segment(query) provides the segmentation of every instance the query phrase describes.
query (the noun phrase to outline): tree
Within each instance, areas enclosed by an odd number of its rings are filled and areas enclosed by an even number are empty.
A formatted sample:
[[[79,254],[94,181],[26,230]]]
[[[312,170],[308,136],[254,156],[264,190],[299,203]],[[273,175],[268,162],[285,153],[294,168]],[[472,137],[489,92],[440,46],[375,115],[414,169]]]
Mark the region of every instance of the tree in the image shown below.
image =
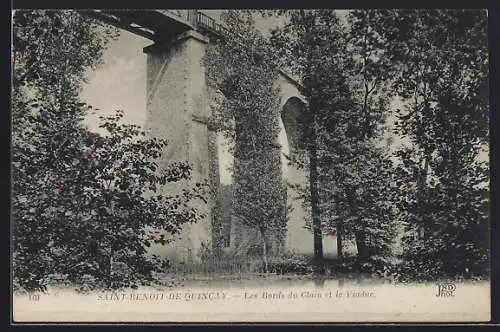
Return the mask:
[[[166,144],[164,140],[148,139],[138,126],[121,124],[122,113],[101,119],[101,127],[108,133],[102,136],[89,131],[81,121],[92,108],[80,101],[78,95],[86,70],[95,68],[109,38],[104,35],[113,36],[113,31],[103,27],[73,11],[36,11],[17,11],[14,16],[14,40],[13,133],[13,191],[14,279],[19,286],[29,290],[44,289],[47,280],[53,272],[67,275],[70,280],[77,281],[85,274],[93,275],[98,285],[115,287],[149,277],[155,267],[155,258],[147,257],[146,248],[153,242],[164,243],[168,240],[162,230],[170,234],[178,232],[183,223],[197,220],[199,214],[187,204],[193,198],[203,198],[201,185],[174,198],[162,194],[160,188],[168,182],[181,181],[189,177],[190,168],[179,162],[164,170],[160,170],[156,162]],[[131,270],[129,276],[117,275],[113,268],[119,261]]]
[[[79,85],[74,83],[80,81],[86,69],[95,68],[98,62],[95,56],[102,53],[109,38],[104,38],[97,32],[98,28],[96,24],[71,11],[15,11],[13,19],[13,91],[12,95],[13,193],[14,227],[19,226],[23,217],[32,220],[26,239],[30,239],[34,243],[26,244],[25,250],[31,250],[35,258],[30,260],[26,273],[36,274],[44,272],[46,260],[40,258],[45,254],[40,248],[47,248],[49,240],[41,234],[33,233],[47,231],[35,223],[35,217],[40,213],[35,205],[40,198],[58,198],[47,190],[51,187],[56,188],[60,185],[59,180],[52,172],[53,161],[61,156],[60,150],[71,136],[71,126],[82,118],[85,111],[83,105],[78,105],[77,96]],[[13,257],[21,258],[16,251]],[[58,111],[45,111],[52,108]],[[80,52],[75,51],[81,46]]]
[[[352,102],[351,107],[345,115],[336,114],[334,131],[326,132],[324,152],[323,182],[322,187],[326,187],[326,193],[323,197],[327,217],[325,222],[335,220],[335,225],[329,225],[336,230],[338,254],[342,259],[342,237],[354,235],[358,251],[358,257],[363,261],[372,260],[382,252],[386,258],[391,255],[389,248],[393,238],[395,226],[391,207],[391,193],[389,183],[392,166],[387,152],[379,146],[385,132],[384,124],[390,112],[389,102],[392,95],[390,89],[391,66],[386,55],[386,41],[375,31],[371,25],[376,16],[373,10],[352,10],[347,15],[347,25],[344,30],[343,40],[337,41],[342,47],[339,51],[347,56],[339,64],[348,79]],[[335,188],[340,195],[331,195],[331,187]],[[343,218],[339,217],[343,212],[349,213]]]
[[[208,48],[206,56],[207,82],[214,91],[219,91],[223,96],[218,107],[214,110],[214,123],[233,144],[234,166],[233,217],[260,234],[264,261],[267,271],[267,256],[270,250],[268,243],[273,238],[273,248],[284,240],[284,231],[286,224],[286,202],[281,173],[279,148],[276,144],[279,131],[278,122],[278,104],[279,92],[275,86],[278,72],[275,66],[276,62],[265,39],[255,28],[254,21],[251,12],[230,10],[222,14],[222,21],[231,34],[230,38],[223,38]]]
[[[362,268],[374,268],[381,272],[392,263],[393,253],[392,246],[394,242],[396,228],[397,212],[394,205],[396,198],[394,168],[387,152],[370,144],[359,142],[348,145],[344,143],[344,148],[335,152],[331,148],[328,155],[330,167],[322,172],[322,208],[325,218],[325,231],[337,234],[338,255],[342,260],[342,239],[355,238],[358,253],[358,261]]]
[[[302,86],[301,92],[307,100],[307,109],[302,120],[305,129],[304,134],[305,149],[308,153],[309,189],[309,196],[312,218],[312,226],[314,241],[314,257],[318,259],[323,258],[322,237],[322,219],[320,211],[320,162],[321,136],[323,131],[333,131],[336,125],[337,117],[343,112],[347,114],[352,105],[346,76],[342,72],[342,47],[343,33],[339,20],[334,11],[330,10],[282,10],[277,14],[286,16],[288,20],[284,26],[276,29],[272,32],[271,41],[276,53],[284,60],[279,64],[300,78]]]
[[[431,276],[442,274],[482,273],[486,270],[488,241],[486,236],[488,228],[487,187],[487,164],[477,159],[488,138],[488,109],[487,84],[488,80],[487,55],[486,12],[478,10],[392,10],[377,12],[376,31],[389,42],[387,50],[393,65],[398,71],[392,86],[407,102],[398,114],[397,130],[410,144],[396,153],[401,161],[400,171],[407,182],[404,202],[408,227],[405,247],[407,259],[413,264],[410,268]]]
[[[378,18],[376,10],[357,10],[347,13],[347,25],[341,24],[336,11],[320,10],[305,11],[289,10],[284,13],[290,21],[272,36],[273,43],[281,56],[286,60],[283,64],[295,72],[302,80],[305,95],[309,102],[309,119],[303,122],[315,130],[310,130],[306,139],[315,143],[309,145],[311,206],[317,205],[316,211],[312,209],[313,223],[325,233],[336,235],[338,257],[343,258],[343,238],[355,237],[359,262],[365,264],[376,261],[386,264],[393,254],[391,249],[395,233],[397,209],[394,208],[395,200],[393,183],[395,183],[394,170],[389,153],[381,145],[385,132],[384,125],[390,112],[389,106],[392,95],[390,88],[392,66],[386,55],[387,41],[372,27]],[[317,231],[316,239],[319,247],[320,238]]]
[[[240,162],[235,170],[235,174],[238,181],[235,183],[234,194],[236,200],[233,210],[234,216],[244,224],[258,231],[262,245],[262,255],[264,262],[265,271],[269,272],[268,263],[268,254],[279,252],[284,243],[284,238],[286,222],[286,187],[281,179],[280,166],[280,158],[275,151],[270,151],[270,153],[262,154],[256,157]],[[251,199],[250,203],[245,200]]]

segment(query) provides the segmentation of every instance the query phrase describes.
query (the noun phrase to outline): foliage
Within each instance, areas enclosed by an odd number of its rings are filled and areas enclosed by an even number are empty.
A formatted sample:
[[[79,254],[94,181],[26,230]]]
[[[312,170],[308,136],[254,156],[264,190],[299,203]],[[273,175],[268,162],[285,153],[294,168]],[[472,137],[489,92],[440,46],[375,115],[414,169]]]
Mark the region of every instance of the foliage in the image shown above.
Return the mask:
[[[391,247],[397,225],[404,221],[409,235],[405,239],[406,259],[427,266],[421,273],[458,273],[484,270],[487,259],[487,166],[477,158],[487,139],[487,95],[486,15],[484,11],[458,10],[421,11],[415,10],[353,10],[347,16],[347,25],[342,29],[331,10],[281,10],[277,15],[285,15],[289,20],[283,27],[273,32],[272,40],[277,52],[284,60],[282,64],[299,75],[304,86],[303,93],[308,98],[309,116],[303,121],[314,126],[309,132],[310,170],[317,166],[317,175],[310,173],[312,204],[314,208],[314,186],[318,191],[317,210],[312,209],[313,217],[322,211],[315,221],[321,220],[323,231],[336,233],[338,238],[355,235],[359,258],[386,262],[390,268]],[[384,123],[390,113],[390,100],[401,97],[404,106],[396,122],[396,134],[409,143],[409,147],[401,147],[394,157],[383,147]]]
[[[211,244],[204,241],[204,242],[201,243],[201,246],[198,254],[201,261],[203,262],[207,261],[214,256],[214,252]]]
[[[168,183],[189,179],[190,168],[182,163],[175,163],[165,169],[160,168],[157,161],[166,145],[167,141],[148,138],[138,126],[122,124],[123,111],[118,111],[115,116],[101,117],[100,127],[107,133],[103,136],[91,132],[80,122],[92,108],[80,101],[78,95],[85,71],[95,67],[109,38],[90,20],[73,11],[17,11],[14,16],[14,42],[15,74],[13,100],[13,135],[12,139],[13,193],[12,197],[14,248],[13,256],[14,276],[21,287],[29,290],[44,289],[49,275],[56,273],[66,275],[70,281],[77,281],[86,274],[95,278],[97,284],[107,287],[118,287],[133,284],[139,279],[149,279],[153,269],[162,266],[157,257],[148,257],[145,250],[153,243],[166,244],[169,234],[177,233],[184,222],[196,222],[200,216],[188,203],[191,199],[203,199],[202,185],[176,196],[163,193],[160,189]]]
[[[371,11],[352,11],[348,17],[348,28],[342,24],[333,10],[286,10],[281,13],[289,19],[288,23],[273,32],[271,39],[276,50],[286,60],[282,63],[299,76],[303,86],[302,92],[308,101],[308,109],[302,120],[306,127],[304,140],[309,154],[309,195],[305,195],[311,203],[313,233],[318,227],[324,233],[337,235],[338,252],[342,257],[342,240],[352,236],[356,238],[359,256],[365,259],[376,259],[377,255],[388,255],[394,231],[393,212],[389,202],[390,191],[386,184],[390,180],[391,166],[385,153],[377,145],[388,110],[388,99],[390,95],[387,88],[388,64],[384,59],[381,41],[369,26]],[[322,242],[317,233],[315,237],[316,247]]]
[[[232,217],[226,208],[220,218],[236,218],[260,234],[262,263],[224,260],[221,267],[209,266],[215,259],[211,246],[202,244],[201,258],[209,270],[225,269],[285,273],[309,273],[311,261],[296,256],[267,257],[283,244],[287,220],[286,189],[283,185],[277,141],[280,91],[275,86],[279,67],[298,76],[307,105],[299,120],[304,126],[302,141],[305,150],[289,157],[292,164],[309,169],[309,185],[300,192],[311,215],[316,259],[322,256],[321,234],[336,234],[342,259],[342,240],[356,239],[358,257],[335,262],[337,271],[351,270],[368,271],[399,278],[434,279],[446,276],[475,276],[487,273],[489,256],[489,214],[488,166],[480,157],[488,141],[488,88],[486,12],[473,10],[350,10],[345,26],[333,10],[286,10],[274,11],[286,20],[267,40],[256,30],[251,11],[226,11],[222,20],[232,35],[209,44],[205,60],[208,87],[216,98],[211,124],[231,141],[235,158],[233,187],[224,193],[231,196]],[[15,284],[29,290],[42,289],[53,274],[65,275],[68,281],[107,287],[134,286],[138,280],[149,280],[153,272],[168,263],[147,255],[147,247],[154,243],[164,244],[187,222],[195,222],[202,217],[190,202],[205,197],[202,183],[171,196],[166,188],[189,179],[190,167],[180,162],[163,169],[158,162],[167,141],[148,138],[137,126],[121,124],[123,113],[100,119],[105,136],[90,132],[80,121],[93,109],[78,98],[86,71],[96,68],[109,40],[115,37],[117,32],[73,11],[16,11],[13,16],[12,166],[13,183],[12,208],[14,244],[13,261]],[[403,263],[396,266],[392,247],[399,225],[404,225]],[[395,135],[402,141],[396,147],[387,140],[386,123],[395,117]],[[398,98],[402,105],[394,117],[390,105]]]
[[[164,232],[171,234],[177,233],[185,222],[196,222],[198,216],[196,210],[186,204],[190,199],[202,197],[199,191],[185,191],[181,197],[158,194],[158,188],[169,182],[176,182],[188,178],[190,169],[182,164],[174,164],[167,170],[160,172],[156,161],[166,143],[160,140],[144,138],[144,134],[136,126],[119,124],[122,113],[116,116],[103,118],[101,126],[107,130],[110,135],[102,136],[90,133],[82,128],[74,128],[73,135],[61,151],[61,156],[52,162],[49,169],[36,168],[33,174],[25,171],[21,162],[15,177],[14,207],[16,250],[15,270],[17,278],[40,281],[47,273],[67,273],[73,281],[86,272],[101,281],[107,281],[109,286],[116,284],[119,274],[111,268],[120,261],[132,269],[132,280],[147,276],[152,268],[145,259],[146,249],[153,243],[165,244],[167,240]],[[29,181],[44,174],[48,181]],[[33,269],[34,264],[44,264],[38,269]]]
[[[486,92],[488,79],[487,28],[487,12],[478,10],[408,10],[377,12],[376,28],[381,36],[388,41],[387,52],[398,73],[391,86],[407,101],[399,112],[396,127],[399,135],[411,143],[397,152],[400,163],[402,205],[407,225],[407,235],[405,239],[405,257],[409,273],[421,273],[433,277],[440,275],[480,274],[486,271],[488,263],[488,191],[487,187],[488,171],[486,162],[480,160],[479,155],[488,139],[488,97]]]
[[[277,107],[279,92],[275,86],[277,75],[274,58],[268,50],[268,44],[256,29],[251,12],[229,10],[222,15],[223,22],[232,34],[232,38],[223,39],[208,48],[205,60],[207,71],[207,83],[213,90],[221,93],[223,97],[214,113],[213,123],[232,142],[234,158],[233,217],[260,233],[262,244],[264,262],[267,258],[269,242],[282,242],[284,226],[286,222],[285,216],[286,198],[281,178],[280,157],[279,149],[276,145],[279,130]]]
[[[386,154],[370,145],[363,146],[358,143],[352,151],[345,149],[343,154],[337,155],[331,153],[328,157],[332,160],[330,168],[323,172],[323,183],[331,184],[322,188],[322,201],[325,220],[325,231],[334,233],[343,240],[354,238],[356,242],[358,257],[362,263],[386,260],[393,256],[392,248],[396,232],[397,211],[394,205],[397,198],[395,179],[392,162],[388,158]]]
[[[352,103],[346,77],[342,72],[343,54],[343,38],[341,25],[333,10],[285,10],[280,13],[289,19],[285,25],[272,31],[271,42],[275,51],[283,60],[280,64],[298,76],[302,85],[301,92],[307,100],[307,108],[300,120],[304,127],[302,140],[308,155],[309,187],[308,199],[311,210],[315,257],[320,260],[323,256],[322,241],[322,219],[320,211],[320,156],[322,147],[321,136],[323,132],[333,130],[336,125],[338,114],[348,111]]]
[[[13,18],[13,66],[14,70],[13,85],[15,89],[24,86],[32,87],[42,91],[46,94],[55,95],[63,90],[74,95],[81,86],[86,70],[96,68],[109,40],[117,37],[117,30],[103,25],[72,10],[15,10]]]
[[[287,253],[283,253],[282,255],[272,258],[269,262],[269,272],[279,274],[287,274],[306,275],[310,275],[313,271],[310,260],[306,257],[294,254]]]
[[[396,229],[397,213],[394,207],[395,200],[393,166],[388,152],[381,144],[381,140],[385,134],[384,123],[389,113],[389,99],[391,95],[388,82],[390,75],[390,67],[385,55],[385,43],[370,26],[370,21],[374,15],[370,10],[350,11],[347,17],[348,26],[344,31],[343,52],[351,55],[342,61],[342,72],[347,76],[348,86],[348,93],[344,98],[351,102],[344,112],[335,112],[335,128],[326,128],[321,137],[324,143],[321,155],[321,186],[324,223],[326,228],[337,235],[337,251],[342,258],[342,240],[355,237],[359,260],[363,264],[386,261],[393,255],[392,247]]]

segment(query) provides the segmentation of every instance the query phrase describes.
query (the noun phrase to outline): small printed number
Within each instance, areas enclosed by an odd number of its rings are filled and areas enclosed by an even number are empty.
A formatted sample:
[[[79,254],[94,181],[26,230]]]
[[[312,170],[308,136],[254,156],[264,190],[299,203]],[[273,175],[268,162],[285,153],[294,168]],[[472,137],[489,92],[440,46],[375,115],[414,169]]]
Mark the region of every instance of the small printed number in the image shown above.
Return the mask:
[[[40,298],[40,295],[38,294],[29,294],[28,298],[29,300],[34,302],[38,302]]]

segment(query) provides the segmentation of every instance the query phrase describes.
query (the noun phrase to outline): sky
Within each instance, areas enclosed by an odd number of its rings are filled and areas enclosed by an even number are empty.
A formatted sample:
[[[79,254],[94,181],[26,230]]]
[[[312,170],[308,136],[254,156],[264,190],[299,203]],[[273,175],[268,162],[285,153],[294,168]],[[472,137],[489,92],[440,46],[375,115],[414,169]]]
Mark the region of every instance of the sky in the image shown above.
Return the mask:
[[[89,116],[86,120],[86,124],[93,130],[97,130],[97,116],[111,114],[116,110],[120,109],[124,110],[124,122],[137,124],[143,126],[145,125],[146,105],[146,54],[141,50],[146,46],[153,43],[146,39],[122,30],[120,36],[117,41],[112,41],[103,55],[102,64],[98,69],[87,74],[88,83],[84,85],[81,95],[82,99],[91,105],[99,109],[96,115]]]

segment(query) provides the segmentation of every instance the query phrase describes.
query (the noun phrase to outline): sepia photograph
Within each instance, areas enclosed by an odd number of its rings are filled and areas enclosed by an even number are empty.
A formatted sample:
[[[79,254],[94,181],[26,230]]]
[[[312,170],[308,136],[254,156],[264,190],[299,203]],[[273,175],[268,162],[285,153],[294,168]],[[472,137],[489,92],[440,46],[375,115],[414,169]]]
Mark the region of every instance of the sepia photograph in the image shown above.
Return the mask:
[[[488,11],[484,9],[149,9],[21,9],[12,11],[11,156],[11,318],[14,323],[195,322],[489,322],[491,317]]]

